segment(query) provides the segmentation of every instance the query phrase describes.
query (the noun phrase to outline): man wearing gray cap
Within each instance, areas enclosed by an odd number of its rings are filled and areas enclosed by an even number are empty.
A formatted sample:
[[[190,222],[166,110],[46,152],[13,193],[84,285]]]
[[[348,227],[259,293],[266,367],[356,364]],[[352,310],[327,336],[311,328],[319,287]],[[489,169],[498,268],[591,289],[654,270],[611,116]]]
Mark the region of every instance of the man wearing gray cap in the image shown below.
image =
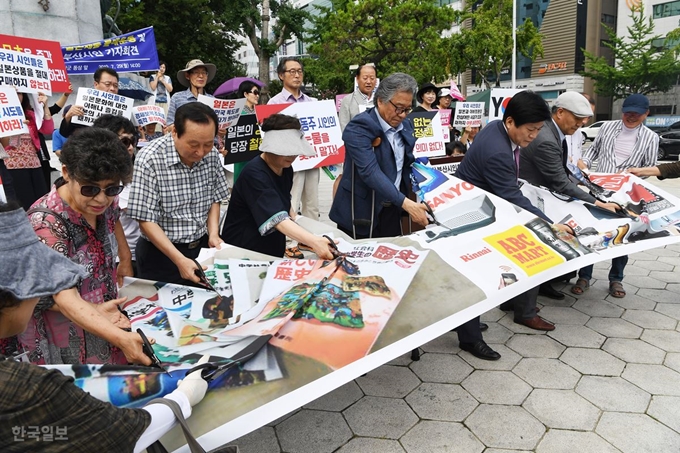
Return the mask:
[[[614,211],[617,206],[612,203],[606,203],[598,200],[587,192],[581,189],[569,178],[570,172],[567,167],[568,155],[568,141],[588,117],[592,116],[592,110],[589,101],[580,93],[571,91],[561,94],[556,100],[552,107],[550,120],[546,120],[543,127],[536,138],[526,147],[521,149],[520,156],[519,176],[532,184],[543,186],[553,191]],[[552,287],[549,281],[541,285],[539,294],[555,299],[563,299],[564,295]]]
[[[655,165],[658,155],[659,136],[643,124],[649,112],[649,100],[645,95],[636,93],[629,96],[624,100],[622,108],[622,119],[604,123],[600,129],[592,145],[583,155],[582,159],[586,165],[590,167],[593,161],[597,161],[596,171],[603,173],[619,173],[632,167],[646,167]],[[622,256],[613,259],[611,268],[609,272],[609,292],[612,297],[623,298],[626,294],[622,281],[624,276],[623,272],[628,260],[628,256]],[[593,265],[579,270],[579,277],[575,285],[571,288],[571,292],[577,295],[581,294],[589,288],[593,270]]]

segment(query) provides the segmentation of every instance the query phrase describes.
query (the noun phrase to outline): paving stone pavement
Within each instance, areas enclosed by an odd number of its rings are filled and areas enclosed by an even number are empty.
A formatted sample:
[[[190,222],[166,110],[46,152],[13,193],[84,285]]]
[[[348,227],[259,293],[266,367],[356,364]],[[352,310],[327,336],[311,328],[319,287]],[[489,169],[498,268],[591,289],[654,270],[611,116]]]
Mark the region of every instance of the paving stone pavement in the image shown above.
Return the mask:
[[[459,349],[456,335],[449,333],[421,347],[421,361],[412,362],[408,353],[326,395],[295,412],[232,442],[240,447],[242,453],[437,453],[492,453],[530,451],[541,453],[592,452],[599,453],[680,452],[680,243],[631,255],[624,280],[627,296],[617,300],[606,293],[608,261],[595,265],[595,284],[580,297],[573,297],[567,285],[555,285],[568,295],[562,302],[540,297],[541,315],[556,323],[556,330],[547,334],[513,324],[512,317],[495,308],[482,317],[490,327],[484,338],[504,357],[498,362],[484,362]],[[653,183],[680,197],[680,179]],[[330,181],[322,175],[320,200],[330,200]],[[326,221],[330,203],[321,203],[322,221]]]

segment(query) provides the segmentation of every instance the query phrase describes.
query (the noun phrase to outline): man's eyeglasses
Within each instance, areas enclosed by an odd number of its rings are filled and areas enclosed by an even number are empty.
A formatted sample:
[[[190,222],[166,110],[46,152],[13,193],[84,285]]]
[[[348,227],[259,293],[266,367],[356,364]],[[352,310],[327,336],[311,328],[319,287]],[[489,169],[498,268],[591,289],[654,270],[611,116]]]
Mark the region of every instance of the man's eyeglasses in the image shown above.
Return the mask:
[[[260,94],[261,93],[257,90],[254,90],[249,92],[251,94],[253,94],[259,96]]]
[[[204,70],[201,70],[197,71],[190,71],[190,75],[191,74],[199,76],[208,76],[208,72]]]
[[[284,71],[292,76],[298,75],[302,75],[304,74],[304,70],[302,69],[292,69]]]
[[[123,191],[124,187],[123,185],[110,186],[103,189],[98,186],[85,185],[81,185],[80,190],[81,195],[85,197],[94,198],[103,190],[106,196],[111,197],[117,196]]]
[[[112,87],[112,86],[117,89],[119,88],[119,84],[116,82],[97,82],[102,85],[103,85],[108,88]]]
[[[396,105],[390,100],[391,101],[387,101],[394,107],[396,115],[406,114],[407,115],[411,113],[413,109],[411,107],[403,108],[399,107]]]

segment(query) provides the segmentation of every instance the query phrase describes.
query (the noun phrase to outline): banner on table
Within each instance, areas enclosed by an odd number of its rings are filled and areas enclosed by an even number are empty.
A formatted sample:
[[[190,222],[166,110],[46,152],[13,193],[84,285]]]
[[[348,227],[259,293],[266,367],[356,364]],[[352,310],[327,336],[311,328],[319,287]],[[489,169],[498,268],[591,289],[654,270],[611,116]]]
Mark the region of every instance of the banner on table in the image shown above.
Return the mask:
[[[164,112],[163,108],[155,105],[142,105],[144,106],[132,107],[132,119],[135,125],[144,127],[149,124],[158,123],[165,126],[166,122],[165,112]]]
[[[83,44],[66,45],[61,48],[68,73],[72,75],[77,74],[94,74],[99,67],[108,67],[120,72],[156,71],[159,67],[159,63],[153,27],[149,27],[133,32],[102,40]]]
[[[132,113],[134,99],[108,92],[98,90],[91,88],[80,87],[78,90],[75,105],[83,106],[84,116],[73,117],[71,121],[75,124],[79,124],[88,126],[92,125],[97,118],[104,114],[110,114],[124,117],[130,120]]]
[[[241,162],[247,162],[260,154],[259,148],[261,141],[260,129],[257,123],[256,115],[251,114],[249,115],[242,115],[238,118],[238,122],[227,129],[224,139],[224,148],[228,151],[224,159],[225,165]]]
[[[204,95],[198,95],[198,101],[212,108],[218,116],[219,128],[228,128],[233,126],[237,123],[247,99],[243,98],[234,100],[227,100],[211,97]]]
[[[18,92],[27,93],[43,93],[49,96],[52,94],[52,89],[49,74],[49,68],[45,57],[6,49],[0,50],[0,85],[14,86]]]
[[[27,133],[29,132],[25,122],[25,116],[16,91],[12,86],[0,86],[0,137],[4,137]]]
[[[416,139],[415,145],[413,149],[414,158],[440,156],[445,155],[445,146],[442,132],[440,110],[433,110],[422,112],[412,112],[408,117],[412,122]]]
[[[451,121],[452,109],[439,109],[442,127],[442,131],[443,139],[445,143],[449,143],[451,140]]]
[[[300,156],[294,161],[293,166],[294,171],[298,171],[338,164],[343,162],[345,150],[334,101],[330,100],[317,101],[297,103],[261,105],[256,106],[257,119],[260,124],[270,115],[277,113],[295,116],[300,120],[305,137],[316,152],[315,157]]]
[[[40,56],[46,58],[52,90],[55,92],[66,92],[69,88],[69,82],[65,64],[63,58],[60,43],[56,41],[43,40],[9,35],[0,34],[0,48]]]
[[[453,127],[463,129],[468,126],[473,127],[480,127],[482,123],[482,119],[484,112],[484,102],[460,102],[456,104],[455,118],[454,116]]]
[[[506,106],[512,97],[521,90],[516,89],[492,88],[490,96],[489,115],[488,122],[503,118]]]

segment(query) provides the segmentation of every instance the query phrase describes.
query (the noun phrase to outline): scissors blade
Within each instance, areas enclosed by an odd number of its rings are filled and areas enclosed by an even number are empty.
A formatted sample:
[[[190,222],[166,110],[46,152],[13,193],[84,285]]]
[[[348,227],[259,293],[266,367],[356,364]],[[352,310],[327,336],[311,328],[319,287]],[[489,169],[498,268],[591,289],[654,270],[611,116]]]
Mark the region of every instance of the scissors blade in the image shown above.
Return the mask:
[[[143,350],[144,354],[148,356],[151,359],[153,367],[158,368],[169,375],[170,375],[169,371],[163,367],[161,362],[155,353],[152,346],[150,342],[143,331],[143,330],[138,328],[136,331],[141,337],[143,342]]]
[[[197,267],[194,271],[194,273],[200,280],[202,284],[212,291],[216,293],[221,296],[220,294],[214,287],[210,282],[205,273],[201,264],[195,259],[193,259]]]

